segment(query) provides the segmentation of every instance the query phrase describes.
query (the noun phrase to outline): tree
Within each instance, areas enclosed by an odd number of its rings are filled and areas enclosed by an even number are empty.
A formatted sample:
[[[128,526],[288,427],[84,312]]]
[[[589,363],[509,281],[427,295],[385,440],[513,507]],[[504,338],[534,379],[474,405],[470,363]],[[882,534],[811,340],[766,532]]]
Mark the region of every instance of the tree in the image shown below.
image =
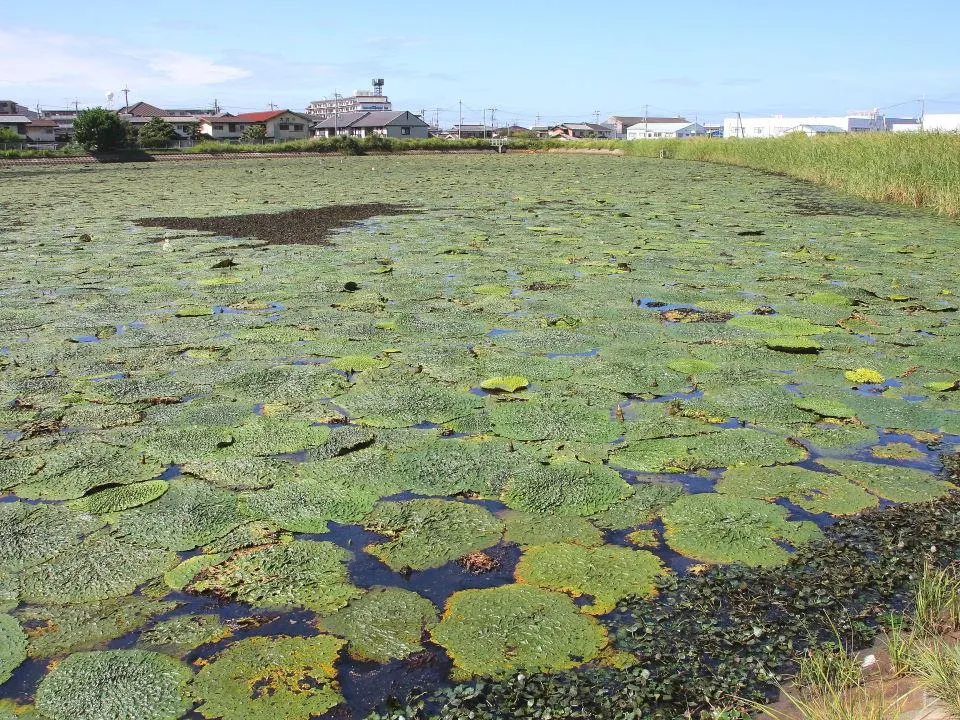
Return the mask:
[[[11,128],[4,127],[0,127],[0,145],[5,144],[23,143],[23,138]]]
[[[88,151],[109,151],[123,147],[127,141],[129,123],[115,114],[101,107],[81,110],[74,119],[75,140]]]
[[[173,125],[159,117],[153,117],[151,120],[140,128],[138,138],[140,146],[146,148],[160,148],[169,147],[178,136]]]
[[[264,140],[266,133],[266,127],[262,124],[251,124],[244,129],[241,135],[241,140],[248,142],[261,142]]]

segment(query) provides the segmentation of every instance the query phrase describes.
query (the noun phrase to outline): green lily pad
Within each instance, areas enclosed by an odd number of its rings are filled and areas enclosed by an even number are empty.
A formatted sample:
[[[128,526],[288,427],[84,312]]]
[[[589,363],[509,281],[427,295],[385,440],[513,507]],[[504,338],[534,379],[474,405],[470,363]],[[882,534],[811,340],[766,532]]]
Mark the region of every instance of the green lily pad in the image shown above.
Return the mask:
[[[481,399],[468,393],[454,390],[442,384],[411,376],[374,377],[360,380],[355,387],[338,399],[338,403],[348,410],[362,424],[388,428],[410,427],[426,422],[443,423],[469,414],[481,405]]]
[[[250,637],[230,645],[211,662],[200,669],[190,686],[191,695],[200,702],[197,710],[204,718],[232,720],[307,720],[322,715],[342,701],[334,665],[345,642],[328,634],[307,638],[285,637]]]
[[[102,531],[88,536],[81,544],[69,547],[48,560],[27,570],[22,577],[21,597],[25,602],[42,603],[82,603],[99,601],[131,594],[140,584],[158,577],[177,562],[175,554],[166,550],[142,546],[114,537]]]
[[[347,639],[349,653],[357,659],[384,662],[405,657],[422,650],[421,639],[424,631],[436,624],[438,618],[436,609],[430,601],[411,591],[392,587],[371,590],[336,613],[318,621],[319,628]]]
[[[823,349],[823,345],[807,337],[798,336],[796,337],[780,337],[770,338],[765,341],[766,346],[771,349],[783,352],[794,353],[817,353]]]
[[[844,372],[844,377],[852,383],[861,384],[876,384],[883,383],[885,379],[882,374],[875,370],[867,368],[859,368]]]
[[[497,496],[501,491],[507,475],[525,462],[530,462],[529,456],[521,452],[514,451],[511,444],[501,439],[442,439],[397,454],[393,461],[398,481],[404,488],[423,495],[453,495],[464,492],[474,492],[484,496]]]
[[[512,474],[506,483],[502,498],[509,507],[521,511],[567,515],[592,515],[606,509],[631,493],[631,488],[618,473],[606,467],[573,461],[564,461],[550,464],[530,465]]]
[[[27,638],[16,618],[6,614],[0,614],[0,684],[5,683],[11,676],[13,672],[27,657]]]
[[[606,443],[616,440],[622,433],[622,427],[612,419],[609,407],[589,405],[579,400],[553,397],[526,401],[498,402],[489,412],[496,432],[501,436],[519,440],[545,440],[549,439]]]
[[[79,544],[84,536],[102,526],[102,522],[92,516],[57,505],[32,505],[20,502],[0,503],[0,573],[15,573],[44,562],[70,546]]]
[[[895,442],[877,446],[871,449],[871,454],[875,457],[885,459],[889,459],[912,460],[925,458],[924,453],[919,450],[908,443],[902,442]]]
[[[16,487],[15,493],[21,497],[66,500],[78,498],[95,488],[116,484],[125,485],[155,478],[163,469],[159,463],[146,461],[140,452],[132,448],[112,446],[104,443],[84,441],[66,445],[62,450],[43,453],[44,465],[41,470]]]
[[[515,375],[510,376],[499,376],[489,378],[481,382],[480,387],[485,390],[492,391],[502,391],[512,393],[529,386],[529,380],[523,376]]]
[[[594,602],[583,607],[583,612],[595,615],[604,614],[613,610],[619,600],[630,595],[651,596],[655,593],[656,577],[665,571],[659,559],[650,552],[609,545],[593,548],[563,543],[555,543],[525,549],[515,572],[518,581],[544,588],[568,593],[574,596],[590,595]]]
[[[28,654],[32,657],[49,657],[94,649],[113,639],[118,638],[144,625],[153,617],[173,609],[177,604],[170,602],[160,602],[136,596],[101,601],[96,603],[40,606],[27,606],[16,611],[17,616],[27,629],[29,639]]]
[[[944,496],[956,488],[951,484],[938,478],[934,474],[920,470],[889,465],[848,460],[835,460],[822,458],[817,460],[818,463],[840,474],[849,480],[893,502],[920,502]]]
[[[69,502],[68,506],[78,510],[95,514],[111,513],[126,510],[145,505],[162,496],[169,488],[169,483],[163,480],[153,480],[105,489]]]
[[[329,362],[330,367],[347,372],[361,372],[373,369],[384,369],[390,366],[391,363],[389,359],[382,359],[369,356],[352,355],[335,358]]]
[[[225,490],[197,481],[185,479],[170,480],[168,491],[153,503],[116,514],[113,518],[113,524],[118,535],[136,543],[147,545],[160,545],[175,550],[190,550],[210,542],[226,534],[248,519],[241,507],[237,496]]]
[[[836,398],[825,397],[821,396],[805,396],[795,400],[796,406],[800,408],[814,413],[821,417],[834,418],[852,418],[856,414],[855,410]]]
[[[258,456],[291,453],[324,445],[331,432],[329,426],[315,425],[305,421],[292,421],[279,417],[266,417],[258,416],[232,431],[232,444],[225,450],[231,454],[243,456],[251,455]]]
[[[715,370],[717,366],[716,364],[708,361],[692,358],[681,358],[667,363],[667,367],[672,370],[688,375],[697,375]]]
[[[632,485],[633,492],[628,496],[618,501],[605,510],[591,516],[590,520],[600,528],[615,530],[626,530],[652,521],[661,510],[672,503],[684,493],[681,485],[658,482],[645,482]]]
[[[820,532],[813,523],[787,521],[788,510],[759,500],[732,497],[711,493],[683,496],[663,511],[662,516],[666,529],[665,537],[669,545],[678,552],[697,560],[714,563],[736,563],[765,566],[783,564],[789,557],[789,553],[778,544],[777,540],[797,546],[820,537]]]
[[[350,553],[328,542],[294,541],[286,543],[238,551],[223,561],[209,566],[196,575],[186,588],[187,592],[206,593],[247,603],[255,607],[284,609],[295,607],[304,607],[322,614],[332,613],[360,595],[361,591],[350,583],[346,565]]]
[[[877,498],[869,494],[861,487],[838,476],[793,466],[780,466],[769,468],[744,467],[728,469],[717,483],[716,492],[739,497],[772,500],[783,497],[811,512],[838,515],[852,514],[878,505]]]
[[[377,491],[354,481],[343,479],[305,478],[278,483],[274,488],[245,494],[243,499],[253,515],[291,532],[322,533],[328,530],[328,521],[343,523],[358,522],[372,509],[381,496]]]
[[[364,526],[372,531],[386,534],[392,538],[387,542],[368,545],[365,549],[395,570],[410,568],[415,570],[441,566],[468,553],[488,547],[499,541],[503,531],[502,523],[482,507],[468,503],[429,499],[380,503],[363,521]]]
[[[603,544],[603,534],[587,520],[575,515],[561,515],[532,513],[516,511],[506,511],[500,514],[506,528],[504,539],[521,546],[540,545],[559,542],[574,543],[587,547],[595,547]]]
[[[191,675],[189,668],[173,659],[157,653],[135,650],[110,650],[73,654],[57,665],[41,680],[36,693],[36,709],[52,720],[93,720],[103,718],[136,718],[144,720],[177,720],[191,705],[185,698],[185,686]]]
[[[580,612],[569,597],[563,594],[518,584],[487,589],[459,591],[448,600],[443,620],[430,631],[433,641],[444,647],[454,662],[454,678],[463,679],[476,675],[499,677],[519,672],[561,670],[575,667],[594,658],[607,643],[606,633],[593,619]]]
[[[217,615],[205,615],[181,615],[159,622],[140,634],[138,643],[142,648],[174,654],[179,656],[202,645],[222,640],[230,636],[230,630],[224,626]]]
[[[812,324],[808,319],[779,315],[744,315],[733,318],[727,322],[727,326],[739,328],[777,337],[815,335],[830,332],[833,328]]]
[[[733,467],[745,465],[760,466],[794,463],[807,458],[807,453],[803,448],[788,442],[784,437],[747,428],[740,428],[699,436],[684,438],[670,438],[631,442],[629,446],[611,454],[610,465],[643,472],[681,471],[723,467]]]

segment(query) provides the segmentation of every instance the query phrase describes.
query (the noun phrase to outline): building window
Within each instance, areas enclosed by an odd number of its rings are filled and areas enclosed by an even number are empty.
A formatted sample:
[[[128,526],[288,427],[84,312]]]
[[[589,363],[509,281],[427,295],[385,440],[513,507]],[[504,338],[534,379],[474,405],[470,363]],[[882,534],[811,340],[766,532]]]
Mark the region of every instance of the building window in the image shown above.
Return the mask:
[[[221,131],[223,131],[224,127],[224,125],[222,124],[216,124],[212,127],[214,127],[214,130]]]
[[[289,125],[284,123],[280,123],[282,124],[279,124],[279,130],[286,131],[284,130],[289,130]]]
[[[402,128],[401,126],[401,135],[410,135],[411,133],[411,128],[407,126],[403,126]]]
[[[304,128],[303,124],[294,124],[292,127],[293,131],[297,132],[301,132]]]
[[[238,130],[236,130],[237,125],[233,123],[229,124],[229,131],[230,133],[234,133]]]

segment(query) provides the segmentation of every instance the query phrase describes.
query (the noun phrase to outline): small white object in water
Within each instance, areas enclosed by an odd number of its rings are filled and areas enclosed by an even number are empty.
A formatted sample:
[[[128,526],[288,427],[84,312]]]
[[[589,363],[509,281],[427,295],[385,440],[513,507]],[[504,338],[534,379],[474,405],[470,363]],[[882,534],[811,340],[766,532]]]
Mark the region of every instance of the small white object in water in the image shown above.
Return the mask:
[[[877,660],[876,656],[874,654],[870,654],[865,656],[862,662],[862,667],[867,668],[871,667],[876,664]]]

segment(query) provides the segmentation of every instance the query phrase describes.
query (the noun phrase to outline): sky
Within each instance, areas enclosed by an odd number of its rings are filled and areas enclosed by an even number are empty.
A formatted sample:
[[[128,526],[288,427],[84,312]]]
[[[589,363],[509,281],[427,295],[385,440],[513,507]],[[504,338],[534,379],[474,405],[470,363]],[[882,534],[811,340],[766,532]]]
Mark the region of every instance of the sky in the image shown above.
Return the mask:
[[[122,106],[124,86],[130,89],[129,98],[167,108],[220,107],[235,113],[279,107],[302,111],[309,101],[369,88],[371,78],[382,77],[394,109],[421,113],[447,127],[458,122],[461,101],[465,123],[494,119],[497,125],[603,120],[610,115],[675,115],[705,122],[736,114],[835,114],[879,108],[888,115],[917,116],[924,96],[927,112],[960,112],[960,55],[956,51],[960,4],[955,0],[845,2],[841,0],[697,0],[600,3],[566,0],[503,3],[364,0],[363,4],[309,0],[162,3],[124,0],[49,0],[45,4],[8,3],[0,27],[0,98],[49,109],[91,105]]]

